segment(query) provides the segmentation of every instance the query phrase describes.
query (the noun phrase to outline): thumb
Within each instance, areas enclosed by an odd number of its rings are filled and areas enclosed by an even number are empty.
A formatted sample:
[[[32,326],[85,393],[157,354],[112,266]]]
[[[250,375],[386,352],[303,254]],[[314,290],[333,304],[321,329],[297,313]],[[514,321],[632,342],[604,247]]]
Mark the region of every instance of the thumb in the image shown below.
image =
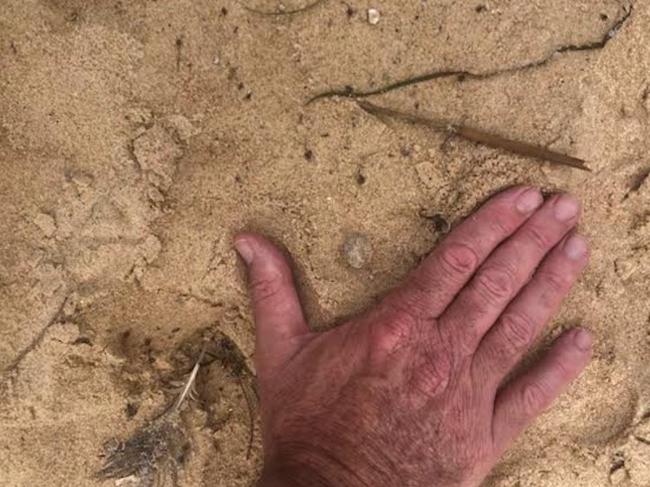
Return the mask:
[[[256,327],[256,361],[259,374],[264,375],[264,371],[278,367],[295,351],[299,337],[309,333],[294,283],[291,270],[283,254],[264,237],[251,233],[243,233],[236,236],[234,244],[237,251],[246,264],[253,311]]]

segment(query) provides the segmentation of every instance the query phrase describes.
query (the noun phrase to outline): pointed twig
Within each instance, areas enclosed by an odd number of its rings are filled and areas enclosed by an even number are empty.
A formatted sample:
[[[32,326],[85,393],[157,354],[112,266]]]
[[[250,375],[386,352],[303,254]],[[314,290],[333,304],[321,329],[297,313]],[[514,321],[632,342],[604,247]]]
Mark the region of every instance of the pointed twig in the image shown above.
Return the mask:
[[[203,346],[199,356],[183,389],[174,404],[172,411],[176,411],[179,410],[182,404],[188,395],[189,395],[199,370],[201,362],[205,353],[205,346]]]
[[[452,135],[457,135],[467,140],[520,155],[549,161],[556,164],[568,166],[586,171],[590,171],[583,160],[554,151],[532,144],[511,139],[479,129],[457,124],[442,120],[437,120],[407,113],[376,105],[365,101],[357,100],[358,105],[365,111],[376,116],[397,119],[412,124],[425,126],[437,131],[448,133]]]

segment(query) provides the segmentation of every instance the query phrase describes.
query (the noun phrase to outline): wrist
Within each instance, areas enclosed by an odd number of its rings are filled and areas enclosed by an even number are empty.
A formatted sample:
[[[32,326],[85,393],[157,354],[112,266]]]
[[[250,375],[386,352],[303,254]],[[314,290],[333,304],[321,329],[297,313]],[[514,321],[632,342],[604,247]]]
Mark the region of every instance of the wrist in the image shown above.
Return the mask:
[[[270,467],[265,465],[261,476],[256,487],[333,487],[335,486],[324,479],[319,473],[310,469],[303,467],[284,468]]]
[[[267,457],[261,477],[256,487],[365,487],[369,485],[380,487],[398,485],[394,482],[388,480],[386,473],[380,474],[382,470],[376,462],[368,461],[366,457],[354,460],[356,455],[351,453],[345,455],[347,462],[340,461],[336,455],[322,451],[317,454],[305,447],[297,449],[293,454],[274,455],[273,461]]]

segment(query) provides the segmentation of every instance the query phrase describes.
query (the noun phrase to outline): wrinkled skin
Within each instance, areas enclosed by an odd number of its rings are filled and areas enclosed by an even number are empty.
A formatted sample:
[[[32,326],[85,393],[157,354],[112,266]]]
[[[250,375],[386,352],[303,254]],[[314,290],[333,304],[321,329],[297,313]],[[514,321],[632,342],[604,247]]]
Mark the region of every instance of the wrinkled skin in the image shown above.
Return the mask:
[[[259,487],[402,486],[425,487],[478,487],[502,454],[531,421],[547,407],[590,361],[592,337],[585,329],[567,330],[535,365],[511,379],[510,374],[554,314],[588,260],[587,242],[573,232],[579,217],[579,202],[567,195],[555,195],[545,200],[536,188],[516,187],[497,195],[455,229],[397,288],[389,292],[374,309],[340,326],[321,333],[311,332],[306,323],[287,263],[280,251],[258,234],[244,233],[237,236],[234,244],[247,265],[257,333],[256,357],[260,391],[265,464]]]

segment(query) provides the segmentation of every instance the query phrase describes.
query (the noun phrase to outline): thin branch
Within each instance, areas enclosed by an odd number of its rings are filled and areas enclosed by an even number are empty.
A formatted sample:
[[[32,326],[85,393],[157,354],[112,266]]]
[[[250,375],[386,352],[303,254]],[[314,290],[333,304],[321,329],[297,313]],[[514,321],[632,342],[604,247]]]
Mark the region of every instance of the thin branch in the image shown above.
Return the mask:
[[[609,41],[615,37],[633,13],[633,3],[623,7],[624,14],[610,27],[601,39],[583,44],[571,44],[558,47],[541,59],[524,64],[482,72],[473,72],[468,70],[448,69],[430,72],[401,80],[370,90],[357,90],[352,85],[348,85],[341,89],[328,90],[312,96],[306,103],[306,105],[318,100],[337,96],[355,98],[362,98],[386,93],[409,86],[433,80],[454,77],[465,80],[483,80],[503,75],[540,67],[550,62],[558,54],[598,50],[605,48]]]
[[[66,296],[53,316],[43,328],[39,332],[33,340],[24,349],[20,351],[14,359],[2,372],[2,376],[6,376],[11,372],[19,367],[24,358],[37,347],[42,342],[51,326],[61,321],[63,314],[63,309],[68,298]]]
[[[201,362],[205,353],[205,346],[203,346],[199,356],[183,389],[173,406],[172,411],[179,410],[182,404],[190,392],[195,380],[199,370]]]
[[[357,100],[357,104],[366,112],[375,116],[397,119],[407,123],[424,126],[440,132],[445,132],[451,135],[457,135],[467,140],[520,155],[549,161],[558,164],[572,167],[586,171],[590,171],[583,160],[544,148],[540,146],[511,139],[479,129],[457,124],[442,120],[435,120],[383,107],[364,101]]]

